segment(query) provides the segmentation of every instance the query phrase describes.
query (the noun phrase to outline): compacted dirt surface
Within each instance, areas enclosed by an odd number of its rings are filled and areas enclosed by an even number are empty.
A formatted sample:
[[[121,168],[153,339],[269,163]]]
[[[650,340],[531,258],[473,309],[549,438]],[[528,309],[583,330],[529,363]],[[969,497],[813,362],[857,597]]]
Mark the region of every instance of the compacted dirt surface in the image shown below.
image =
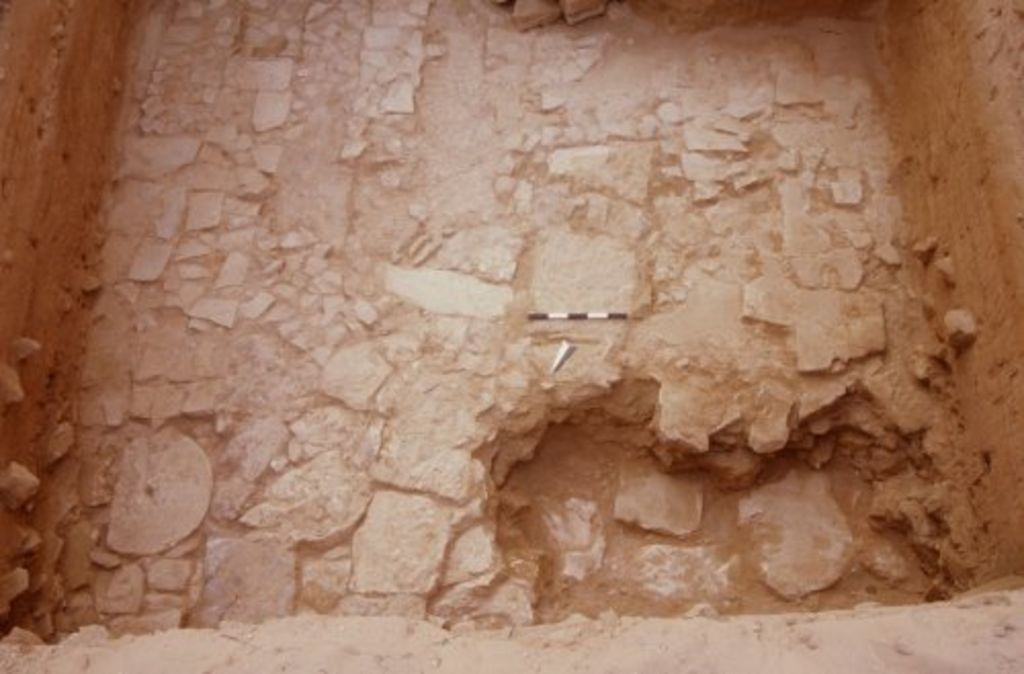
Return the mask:
[[[47,640],[71,636],[57,651],[16,650],[34,639],[19,630],[0,654],[32,671],[158,671],[152,652],[169,671],[254,671],[291,650],[265,651],[288,633],[296,672],[339,655],[368,671],[402,670],[403,657],[430,671],[464,671],[475,657],[561,670],[659,671],[678,666],[722,672],[775,658],[778,671],[802,671],[804,650],[854,671],[959,671],[984,651],[991,671],[1011,671],[1021,651],[1016,593],[901,611],[880,608],[949,598],[990,570],[994,545],[970,489],[992,466],[963,440],[953,381],[955,362],[973,347],[980,326],[966,307],[937,313],[921,282],[925,269],[953,288],[958,271],[946,247],[906,229],[887,107],[894,93],[880,55],[879,13],[679,33],[655,10],[613,2],[602,17],[569,27],[546,4],[416,0],[157,0],[139,21],[109,187],[98,214],[101,244],[82,282],[87,331],[77,388],[46,437],[46,461],[4,464],[0,497],[46,535],[18,528],[36,566],[0,571],[0,609]],[[528,320],[533,312],[623,312],[627,320]],[[16,366],[1,364],[3,405],[24,400]],[[41,343],[22,337],[10,353],[29,362]],[[841,643],[848,625],[875,646],[866,650]],[[923,653],[931,627],[957,635]],[[224,627],[111,642],[112,636]],[[340,633],[322,616],[383,617],[347,622]],[[551,362],[565,342],[576,349],[557,372]],[[626,642],[651,646],[608,659]],[[821,619],[798,612],[855,608]]]
[[[121,139],[123,154],[106,207],[107,228],[78,401],[78,475],[59,495],[82,516],[68,527],[59,567],[64,580],[56,630],[100,622],[119,632],[269,619],[300,612],[434,616],[448,624],[519,625],[614,608],[633,614],[675,615],[700,604],[728,612],[919,600],[971,561],[967,553],[942,554],[950,539],[972,533],[956,493],[932,494],[929,453],[947,451],[949,417],[943,403],[943,345],[933,338],[902,266],[913,253],[903,240],[879,95],[885,86],[868,22],[810,21],[783,28],[731,29],[682,38],[618,5],[599,23],[520,33],[503,12],[483,5],[415,3],[162,3],[150,14]],[[532,311],[630,312],[626,322],[526,322]],[[563,337],[579,348],[561,372],[549,375],[549,362]],[[923,498],[941,498],[944,521],[914,521]]]

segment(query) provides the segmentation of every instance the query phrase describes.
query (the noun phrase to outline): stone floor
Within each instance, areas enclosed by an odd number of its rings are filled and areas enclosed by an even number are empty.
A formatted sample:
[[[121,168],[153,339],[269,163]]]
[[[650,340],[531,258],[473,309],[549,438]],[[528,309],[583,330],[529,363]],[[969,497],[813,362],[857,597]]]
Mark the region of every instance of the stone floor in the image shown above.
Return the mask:
[[[162,0],[147,22],[124,127],[122,164],[108,198],[108,223],[75,422],[80,461],[62,477],[70,487],[52,507],[64,514],[64,547],[45,541],[60,562],[64,594],[52,597],[57,632],[100,621],[119,633],[307,613],[425,616],[499,624],[531,623],[537,591],[496,544],[495,490],[516,461],[530,456],[549,422],[628,379],[658,384],[651,444],[663,463],[678,469],[691,456],[712,473],[799,449],[815,469],[845,450],[872,479],[901,481],[896,500],[876,496],[873,515],[904,521],[916,545],[938,544],[941,536],[898,505],[924,488],[906,458],[923,442],[942,442],[948,420],[930,363],[944,354],[903,271],[906,255],[879,92],[884,85],[867,25],[828,21],[678,37],[615,2],[604,19],[517,33],[506,10],[484,3],[415,0]],[[743,500],[737,516],[755,531],[741,563],[764,569],[764,582],[784,598],[803,597],[834,582],[855,565],[855,540],[830,490],[828,472],[803,468]],[[687,597],[706,601],[707,576],[680,574],[703,555],[672,532],[645,553],[653,584],[699,583]],[[529,311],[629,311],[626,323],[528,324]],[[626,483],[622,519],[665,534],[657,503],[629,497]],[[807,578],[793,553],[823,542],[835,553]],[[579,349],[556,377],[547,370],[562,337]],[[800,528],[780,541],[770,529]],[[798,506],[806,493],[823,507]]]

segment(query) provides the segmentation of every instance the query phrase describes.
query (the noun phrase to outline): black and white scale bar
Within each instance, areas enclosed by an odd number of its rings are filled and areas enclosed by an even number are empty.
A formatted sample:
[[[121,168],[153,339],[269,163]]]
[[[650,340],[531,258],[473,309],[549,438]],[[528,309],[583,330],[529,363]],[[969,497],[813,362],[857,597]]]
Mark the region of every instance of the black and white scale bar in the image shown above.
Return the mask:
[[[561,320],[578,321],[585,321],[592,320],[619,321],[628,320],[628,313],[624,312],[566,312],[562,313],[554,312],[537,312],[528,314],[529,321],[557,321]]]

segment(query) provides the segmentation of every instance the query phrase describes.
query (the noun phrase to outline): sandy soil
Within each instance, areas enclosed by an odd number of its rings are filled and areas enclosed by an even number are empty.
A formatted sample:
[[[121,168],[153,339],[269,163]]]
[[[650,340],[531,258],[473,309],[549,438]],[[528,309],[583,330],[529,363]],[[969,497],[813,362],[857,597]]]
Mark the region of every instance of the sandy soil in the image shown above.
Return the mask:
[[[950,605],[939,604],[903,609],[870,609],[815,616],[802,615],[735,618],[731,619],[629,620],[576,621],[512,631],[452,634],[428,624],[390,618],[333,618],[311,616],[275,621],[257,627],[233,625],[216,630],[179,631],[110,641],[99,628],[87,630],[57,647],[0,647],[0,671],[21,674],[64,672],[103,674],[128,671],[229,673],[274,672],[437,672],[457,674],[480,671],[482,661],[490,672],[566,672],[595,671],[618,674],[691,671],[713,673],[764,672],[811,673],[824,671],[855,674],[900,672],[1017,673],[1024,664],[1024,594],[990,595]]]

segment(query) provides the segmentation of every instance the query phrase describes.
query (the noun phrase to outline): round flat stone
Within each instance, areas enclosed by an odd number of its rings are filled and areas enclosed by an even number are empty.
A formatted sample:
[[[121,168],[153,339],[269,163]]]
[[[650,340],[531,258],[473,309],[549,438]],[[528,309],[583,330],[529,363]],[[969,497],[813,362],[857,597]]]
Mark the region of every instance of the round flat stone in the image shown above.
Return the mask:
[[[111,517],[107,541],[109,547],[116,552],[140,555],[156,554],[169,548],[192,533],[203,521],[210,503],[213,482],[211,466],[205,453],[193,440],[169,428],[151,439],[133,441],[124,451],[111,509]]]

